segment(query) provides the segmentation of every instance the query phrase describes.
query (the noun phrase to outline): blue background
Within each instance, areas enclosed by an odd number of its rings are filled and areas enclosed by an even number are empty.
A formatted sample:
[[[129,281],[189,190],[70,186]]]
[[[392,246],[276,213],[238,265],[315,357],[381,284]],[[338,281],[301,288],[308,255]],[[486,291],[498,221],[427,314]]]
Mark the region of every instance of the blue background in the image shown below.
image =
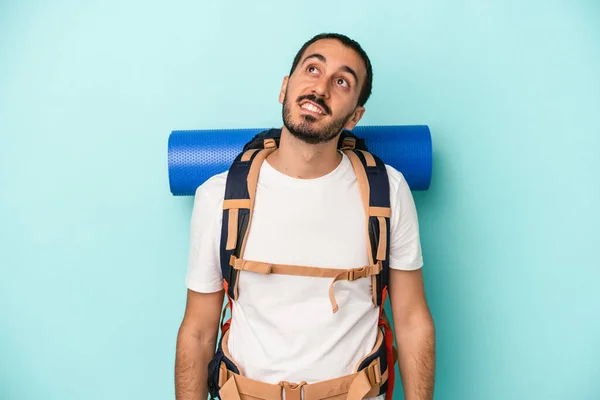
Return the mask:
[[[14,400],[173,399],[173,367],[176,334],[184,307],[191,197],[177,198],[169,194],[167,170],[167,141],[170,130],[280,126],[279,88],[294,55],[304,41],[321,31],[338,31],[356,38],[367,50],[375,66],[374,93],[361,124],[429,124],[435,148],[433,178],[430,191],[414,193],[421,224],[427,290],[438,333],[437,400],[600,399],[599,213],[600,83],[600,3],[596,1],[357,1],[335,2],[227,1],[1,1],[0,11],[0,398]]]

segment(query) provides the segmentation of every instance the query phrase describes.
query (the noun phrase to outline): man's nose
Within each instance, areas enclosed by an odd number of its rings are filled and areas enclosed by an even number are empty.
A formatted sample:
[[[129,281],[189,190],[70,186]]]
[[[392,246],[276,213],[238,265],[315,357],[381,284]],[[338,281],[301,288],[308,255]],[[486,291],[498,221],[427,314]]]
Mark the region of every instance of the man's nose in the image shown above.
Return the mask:
[[[316,81],[313,87],[313,91],[317,96],[328,98],[330,89],[329,85],[329,81],[327,77],[322,77]]]

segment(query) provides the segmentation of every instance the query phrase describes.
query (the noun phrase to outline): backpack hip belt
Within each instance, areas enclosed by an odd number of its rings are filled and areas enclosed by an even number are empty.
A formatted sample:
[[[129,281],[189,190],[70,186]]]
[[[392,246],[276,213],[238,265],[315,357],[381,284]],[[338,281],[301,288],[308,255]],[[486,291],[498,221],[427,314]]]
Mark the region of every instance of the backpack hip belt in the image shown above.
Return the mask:
[[[389,376],[386,363],[386,353],[385,334],[383,330],[379,328],[376,342],[373,350],[358,363],[354,372],[341,377],[313,383],[300,382],[296,383],[282,381],[276,384],[267,383],[246,377],[240,372],[241,370],[229,353],[227,343],[229,333],[228,329],[224,334],[215,359],[211,364],[211,374],[217,378],[209,384],[209,392],[213,393],[218,392],[218,397],[223,400],[320,400],[324,399],[333,400],[360,400],[366,397],[375,397],[387,390]]]
[[[384,311],[389,275],[390,194],[388,177],[385,165],[378,157],[369,153],[361,140],[348,131],[342,132],[337,146],[350,160],[356,175],[366,218],[367,249],[369,264],[358,268],[344,269],[333,269],[308,266],[284,265],[244,259],[243,257],[252,216],[260,167],[268,155],[276,150],[281,133],[280,129],[271,129],[255,136],[235,159],[228,173],[224,198],[220,253],[223,283],[230,310],[232,302],[238,299],[239,273],[279,274],[333,278],[328,292],[334,314],[339,309],[334,293],[334,282],[341,280],[372,279],[373,304],[379,308],[379,320],[376,343],[372,351],[361,360],[356,367],[354,373],[334,379],[310,384],[281,382],[273,384],[258,381],[245,377],[227,350],[227,341],[231,319],[224,324],[225,306],[221,322],[221,338],[215,356],[209,365],[208,388],[211,397],[225,400],[268,399],[281,399],[283,393],[286,400],[300,400],[300,392],[305,400],[317,400],[325,398],[332,400],[356,400],[386,393],[386,400],[391,400],[394,383],[394,369],[397,357],[390,323]]]

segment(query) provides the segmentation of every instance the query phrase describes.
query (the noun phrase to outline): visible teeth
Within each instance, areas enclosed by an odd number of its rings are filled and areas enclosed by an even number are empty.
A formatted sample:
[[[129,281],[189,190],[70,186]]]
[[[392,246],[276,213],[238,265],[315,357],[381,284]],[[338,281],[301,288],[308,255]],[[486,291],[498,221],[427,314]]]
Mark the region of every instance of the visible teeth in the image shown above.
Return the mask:
[[[302,107],[303,108],[313,112],[321,113],[321,110],[317,107],[309,103],[305,103]]]

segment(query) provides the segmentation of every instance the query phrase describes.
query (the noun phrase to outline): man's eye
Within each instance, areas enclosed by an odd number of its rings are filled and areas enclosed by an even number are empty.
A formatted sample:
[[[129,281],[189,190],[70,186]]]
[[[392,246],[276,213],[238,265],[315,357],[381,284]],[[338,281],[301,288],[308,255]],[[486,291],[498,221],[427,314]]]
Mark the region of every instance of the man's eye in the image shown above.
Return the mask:
[[[313,66],[309,66],[307,70],[310,74],[318,72],[318,69],[317,68]]]
[[[338,78],[336,82],[339,86],[340,85],[347,87],[349,86],[348,82],[344,79],[342,78]]]

